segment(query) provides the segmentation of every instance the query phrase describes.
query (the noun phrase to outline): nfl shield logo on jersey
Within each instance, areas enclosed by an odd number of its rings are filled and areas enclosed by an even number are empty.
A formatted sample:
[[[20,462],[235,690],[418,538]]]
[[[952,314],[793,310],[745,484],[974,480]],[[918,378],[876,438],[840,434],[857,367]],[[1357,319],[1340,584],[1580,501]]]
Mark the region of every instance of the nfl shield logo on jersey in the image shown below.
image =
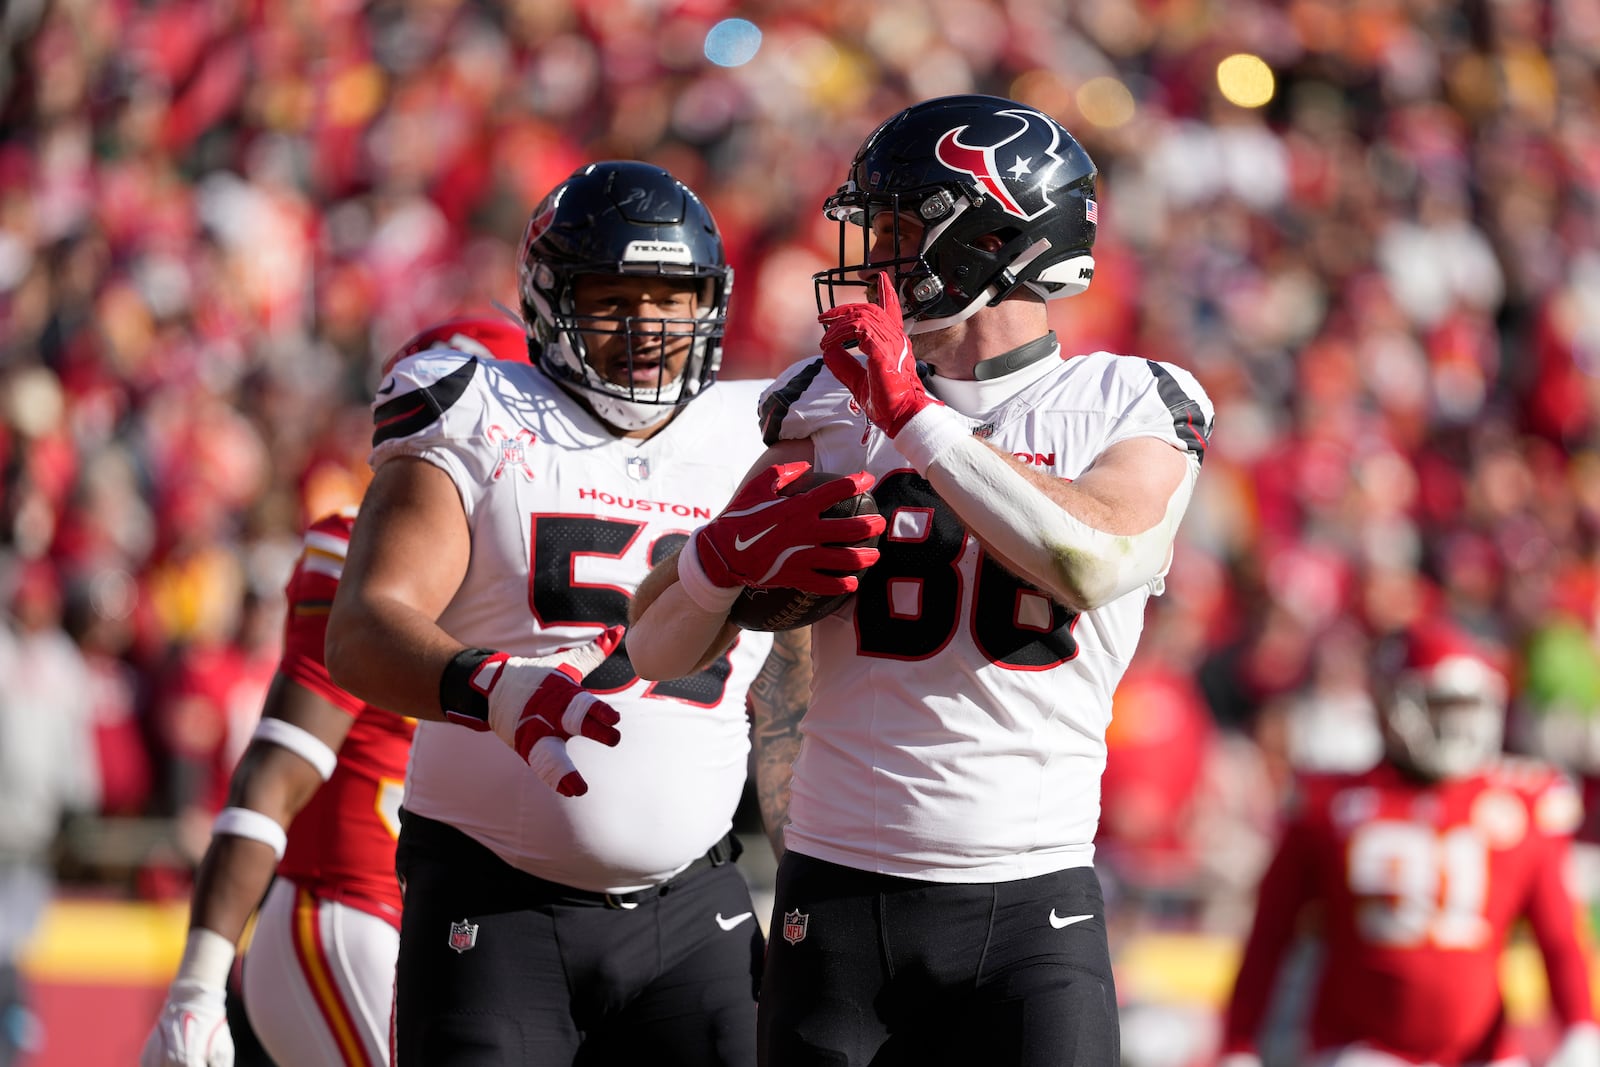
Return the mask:
[[[526,480],[534,480],[535,474],[528,460],[528,452],[538,439],[530,429],[520,428],[512,432],[498,425],[488,427],[487,438],[499,447],[500,453],[499,459],[491,474],[491,480],[500,480],[509,468],[520,471]]]
[[[809,914],[796,911],[784,912],[782,935],[789,944],[797,944],[806,937],[809,918]]]
[[[626,473],[635,480],[640,481],[650,479],[650,466],[647,458],[639,456],[629,456],[626,461]]]
[[[460,954],[472,949],[475,945],[479,927],[476,923],[464,919],[458,922],[452,921],[450,929],[448,946]]]

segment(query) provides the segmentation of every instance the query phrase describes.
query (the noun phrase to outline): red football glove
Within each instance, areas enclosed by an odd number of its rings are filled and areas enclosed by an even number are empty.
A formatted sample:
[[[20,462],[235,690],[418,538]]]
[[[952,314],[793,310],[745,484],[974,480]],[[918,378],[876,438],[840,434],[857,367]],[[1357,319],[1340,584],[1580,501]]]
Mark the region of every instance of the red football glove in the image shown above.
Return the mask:
[[[797,589],[825,596],[854,592],[858,583],[853,574],[829,574],[824,571],[855,572],[874,564],[879,556],[875,548],[850,548],[848,544],[881,534],[886,522],[879,514],[845,518],[822,518],[823,511],[870,488],[876,479],[864,471],[838,478],[793,496],[782,496],[779,491],[811,468],[807,462],[774,465],[754,477],[731,499],[725,510],[696,534],[693,543],[700,566],[711,583],[726,590],[742,586]]]
[[[486,701],[486,717],[471,714],[478,708],[445,708],[446,718],[476,730],[491,730],[513,748],[547,784],[565,797],[581,796],[589,788],[567,753],[566,740],[581,735],[612,748],[620,741],[619,712],[581,688],[581,679],[606,659],[621,641],[625,627],[613,625],[588,644],[539,657],[515,657],[499,651],[485,656],[471,671],[467,684]]]
[[[818,319],[826,329],[820,343],[826,366],[849,389],[869,420],[893,439],[912,417],[929,405],[941,403],[928,395],[918,376],[915,361],[904,328],[900,303],[889,273],[880,273],[876,286],[878,303],[856,303],[840,305],[821,314]],[[845,350],[853,344],[866,358],[865,367]]]

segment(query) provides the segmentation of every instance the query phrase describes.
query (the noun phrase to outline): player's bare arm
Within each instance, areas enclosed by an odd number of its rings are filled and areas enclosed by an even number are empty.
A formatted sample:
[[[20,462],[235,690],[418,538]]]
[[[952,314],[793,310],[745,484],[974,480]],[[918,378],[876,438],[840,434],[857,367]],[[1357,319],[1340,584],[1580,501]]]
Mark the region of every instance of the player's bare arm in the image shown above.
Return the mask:
[[[1058,600],[1075,610],[1090,610],[1157,576],[1166,565],[1199,468],[1182,450],[1156,438],[1136,438],[1113,445],[1079,478],[1071,482],[1051,478],[973,438],[971,445],[927,467],[928,480],[980,541],[1014,573],[1053,593]]]
[[[274,677],[262,715],[263,723],[280,722],[293,729],[273,728],[260,730],[233,772],[227,806],[267,817],[284,832],[325,779],[325,773],[354,722],[350,714],[280,673]],[[215,835],[198,870],[189,925],[212,930],[236,944],[249,917],[268,888],[279,858],[272,845],[257,838],[230,833]]]
[[[185,950],[158,1020],[141,1052],[141,1067],[161,1067],[202,1057],[206,1063],[232,1062],[232,1043],[223,1006],[225,985],[246,923],[265,896],[285,847],[289,825],[329,774],[353,720],[346,712],[281,673],[274,675],[255,738],[233,772],[227,807],[219,814],[212,839],[197,873]]]
[[[618,712],[581,690],[580,679],[606,658],[621,640],[622,626],[610,627],[590,644],[540,657],[513,657],[494,649],[470,648],[448,634],[437,621],[461,585],[472,551],[464,508],[448,474],[427,462],[401,455],[380,465],[364,500],[330,616],[325,653],[327,667],[335,683],[372,704],[419,719],[454,722],[473,730],[494,732],[528,762],[544,781],[563,796],[581,796],[588,787],[565,751],[565,740],[580,734],[610,747],[619,743]]]
[[[728,608],[709,609],[700,605],[684,591],[678,569],[678,554],[656,566],[639,587],[630,610],[628,649],[631,663],[640,677],[649,680],[671,679],[694,673],[719,654],[737,632],[727,621]],[[775,464],[812,461],[813,449],[810,439],[783,441],[767,449],[741,482],[741,488],[755,476]]]
[[[1183,451],[1156,439],[1129,439],[1109,447],[1073,484],[1050,479],[1032,471],[973,436],[969,421],[928,394],[919,376],[894,285],[883,274],[872,288],[872,302],[838,305],[819,316],[825,331],[820,343],[827,367],[851,392],[871,422],[893,440],[898,451],[921,472],[979,540],[1016,572],[1076,611],[1092,610],[1145,584],[1164,570],[1199,469]],[[1041,334],[1046,326],[1042,304],[1022,303],[1017,325],[1021,339]],[[976,333],[944,358],[962,365],[960,347],[978,344]],[[1027,312],[1038,321],[1027,327]]]
[[[464,647],[435,622],[461,585],[471,553],[467,521],[457,490],[446,472],[423,460],[401,457],[381,464],[364,498],[329,619],[325,664],[336,684],[372,704],[416,719],[443,720],[438,684],[445,668]]]
[[[752,739],[757,797],[763,825],[776,857],[783,854],[783,827],[787,825],[792,766],[800,747],[800,722],[808,706],[812,668],[809,627],[775,634],[773,649],[748,694],[753,713]]]
[[[638,587],[629,605],[630,628],[636,626],[643,615],[660,596],[678,582],[677,560],[679,552],[674,552],[651,570]],[[707,668],[735,642],[739,628],[727,620],[724,613],[720,629],[698,661],[691,667],[683,672],[684,676],[691,675]],[[631,661],[638,671],[634,631],[630,629],[628,647]],[[698,611],[698,606],[690,605]],[[652,675],[640,675],[647,678]]]

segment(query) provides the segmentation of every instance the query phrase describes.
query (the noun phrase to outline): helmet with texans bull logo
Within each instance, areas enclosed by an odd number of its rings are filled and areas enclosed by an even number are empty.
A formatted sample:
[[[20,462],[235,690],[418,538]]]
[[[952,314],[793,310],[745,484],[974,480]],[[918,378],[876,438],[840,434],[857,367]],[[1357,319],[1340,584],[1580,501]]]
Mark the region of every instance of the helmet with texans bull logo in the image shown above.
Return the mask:
[[[1484,769],[1501,755],[1509,693],[1507,677],[1494,654],[1451,623],[1437,620],[1419,624],[1381,643],[1376,652],[1373,675],[1390,759],[1426,779],[1439,780],[1462,777]]]
[[[577,391],[607,423],[622,430],[636,430],[658,423],[676,406],[689,402],[714,380],[718,370],[732,277],[717,224],[700,198],[667,170],[639,161],[606,161],[583,166],[552,190],[533,211],[523,236],[519,273],[520,309],[530,331],[530,346],[538,365],[564,386]],[[576,291],[580,279],[587,275],[669,279],[694,284],[693,311],[681,317],[581,313]],[[625,374],[608,374],[596,363],[594,345],[619,335],[625,343]],[[689,352],[681,370],[665,351]]]
[[[929,100],[905,109],[879,126],[858,149],[845,182],[825,204],[825,213],[840,224],[839,266],[814,276],[819,311],[839,304],[840,287],[863,287],[881,270],[891,271],[910,334],[949,327],[1025,288],[1045,301],[1084,292],[1095,272],[1092,251],[1099,216],[1095,198],[1096,167],[1084,149],[1059,122],[1038,110],[1007,99],[981,95],[956,95]],[[921,242],[914,255],[906,254],[902,227],[921,228]],[[883,243],[893,242],[895,258],[873,258],[874,235]]]

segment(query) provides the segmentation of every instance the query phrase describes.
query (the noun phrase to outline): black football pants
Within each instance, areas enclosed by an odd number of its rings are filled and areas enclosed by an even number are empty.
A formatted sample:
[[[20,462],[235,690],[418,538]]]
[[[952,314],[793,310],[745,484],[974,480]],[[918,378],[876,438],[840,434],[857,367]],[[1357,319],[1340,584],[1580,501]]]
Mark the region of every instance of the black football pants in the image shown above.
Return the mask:
[[[505,864],[488,849],[451,827],[405,812],[396,860],[405,889],[396,989],[395,1050],[400,1067],[548,1067],[616,1065],[662,1067],[749,1067],[754,1061],[755,981],[764,948],[744,877],[733,862],[685,874],[664,893],[621,910],[587,894],[536,879]]]
[[[1118,1017],[1100,887],[1092,867],[1077,868],[1019,881],[978,884],[933,883],[863,872],[790,852],[780,862],[758,1021],[758,1050],[761,1067],[931,1067],[939,1065],[1119,1067]]]

